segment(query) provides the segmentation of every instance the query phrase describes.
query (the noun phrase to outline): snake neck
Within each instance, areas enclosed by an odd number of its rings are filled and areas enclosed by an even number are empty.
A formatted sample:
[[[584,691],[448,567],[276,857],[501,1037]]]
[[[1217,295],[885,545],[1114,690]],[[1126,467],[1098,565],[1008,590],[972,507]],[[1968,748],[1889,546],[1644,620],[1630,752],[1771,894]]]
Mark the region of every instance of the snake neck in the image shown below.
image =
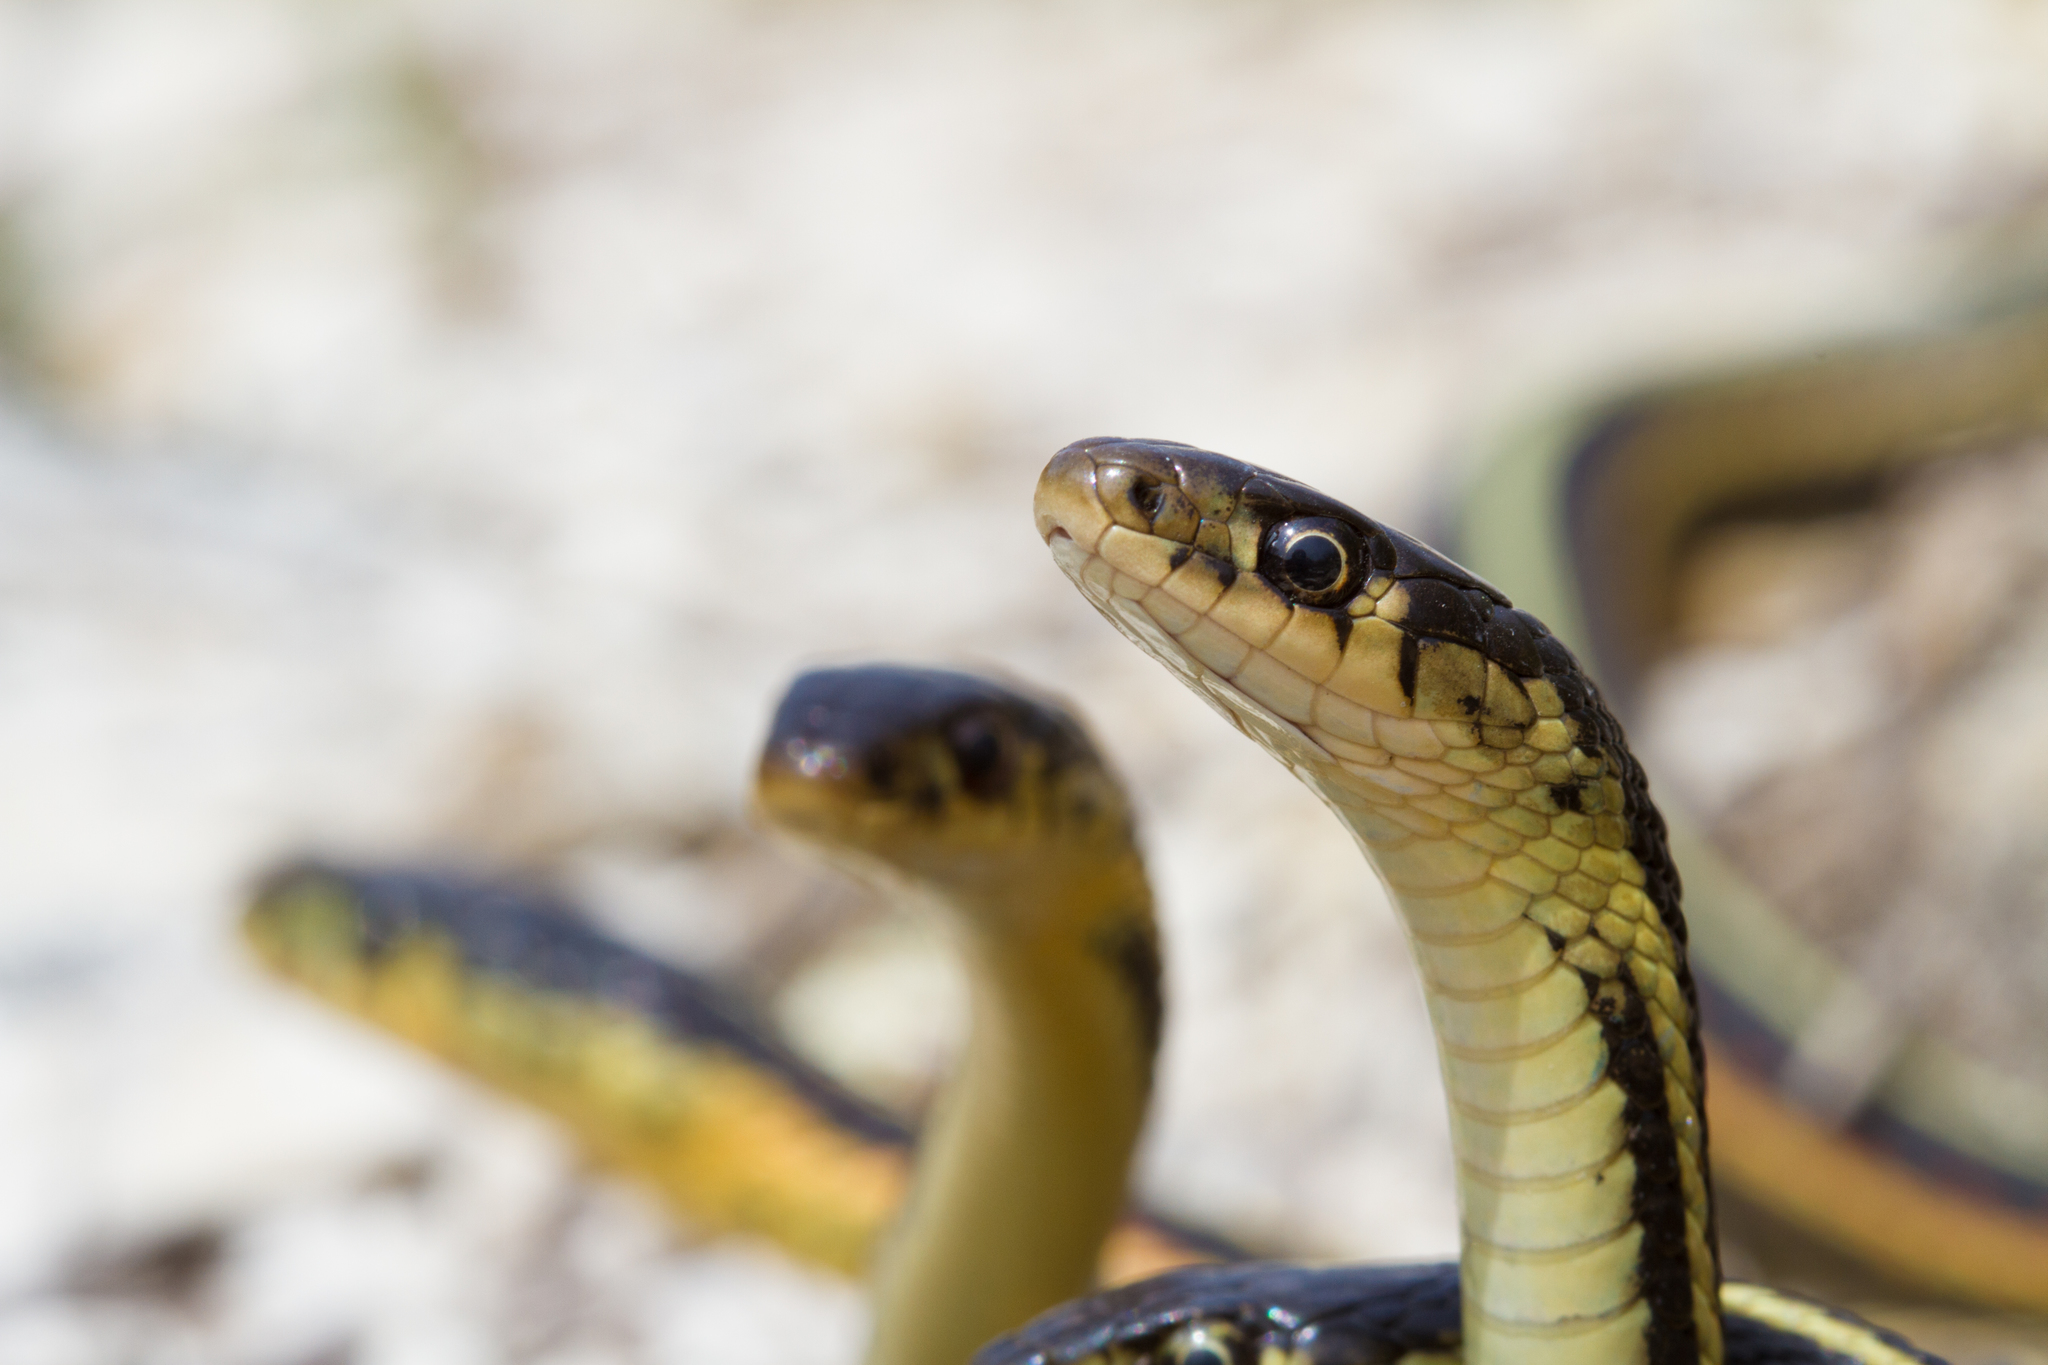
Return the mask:
[[[1488,1365],[1718,1365],[1723,1358],[1718,1263],[1702,1109],[1704,1071],[1676,872],[1641,770],[1584,669],[1538,619],[1432,548],[1283,475],[1180,443],[1091,438],[1056,453],[1040,477],[1033,514],[1057,564],[1113,623],[1321,795],[1349,827],[1392,893],[1406,923],[1438,1038],[1459,1176],[1465,1356]]]
[[[966,1048],[923,1136],[907,1214],[877,1278],[870,1365],[961,1365],[985,1340],[1090,1287],[1100,1247],[1123,1202],[1128,1169],[1149,1094],[1161,1016],[1159,963],[1149,890],[1135,852],[1101,861],[1059,859],[992,895],[993,904],[948,907],[967,969],[972,1013]]]
[[[1311,781],[1350,829],[1392,892],[1416,956],[1439,1048],[1457,1164],[1466,1360],[1473,1362],[1645,1361],[1648,1365],[1690,1365],[1721,1360],[1717,1257],[1702,1108],[1704,1070],[1675,875],[1641,773],[1599,697],[1581,678],[1563,688],[1541,679],[1525,687],[1534,712],[1523,725],[1494,726],[1375,713],[1366,727],[1332,707],[1323,719],[1349,736],[1311,725],[1307,733],[1335,756]]]

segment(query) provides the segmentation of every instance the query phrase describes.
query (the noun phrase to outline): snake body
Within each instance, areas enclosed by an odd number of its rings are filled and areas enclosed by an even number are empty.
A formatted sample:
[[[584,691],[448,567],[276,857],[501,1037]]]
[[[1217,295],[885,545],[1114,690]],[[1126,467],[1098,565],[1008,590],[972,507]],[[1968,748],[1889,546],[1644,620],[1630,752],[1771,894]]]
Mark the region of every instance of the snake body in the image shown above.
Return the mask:
[[[970,1026],[966,1046],[921,1141],[908,1215],[879,1267],[869,1365],[959,1365],[981,1342],[1093,1284],[1099,1248],[1122,1204],[1129,1164],[1148,1101],[1164,1006],[1157,933],[1128,799],[1081,726],[1062,709],[1007,686],[957,673],[891,668],[824,670],[798,679],[777,711],[761,761],[755,803],[768,822],[911,902],[926,903],[950,932],[969,976]]]
[[[1457,1336],[1438,1341],[1473,1362],[1682,1365],[1774,1357],[1730,1355],[1723,1314],[1795,1303],[1747,1285],[1723,1297],[1703,1112],[1704,1067],[1677,877],[1644,776],[1606,705],[1569,650],[1492,586],[1431,549],[1305,486],[1243,462],[1175,443],[1098,439],[1058,453],[1039,480],[1035,520],[1057,563],[1111,622],[1303,780],[1347,826],[1390,891],[1409,934],[1438,1038],[1456,1155],[1462,1227]],[[1253,1360],[1239,1327],[1192,1312],[1156,1355],[1112,1359]],[[1057,1342],[991,1346],[983,1362],[1079,1360],[1099,1353],[1079,1324],[1119,1318],[1117,1303],[1070,1309]],[[1415,1344],[1389,1340],[1313,1361],[1392,1359]],[[1869,1361],[1909,1359],[1871,1332],[1855,1355]]]
[[[528,884],[445,869],[364,869],[308,860],[282,868],[260,882],[242,926],[259,959],[277,973],[565,1122],[595,1160],[650,1184],[695,1228],[763,1234],[816,1263],[856,1275],[887,1261],[878,1360],[961,1359],[978,1343],[1097,1281],[1117,1284],[1176,1265],[1237,1256],[1226,1242],[1150,1211],[1122,1208],[1123,1175],[1146,1095],[1162,1003],[1148,892],[1122,788],[1078,723],[1058,704],[983,677],[933,670],[873,666],[813,672],[795,681],[777,711],[762,758],[755,802],[761,818],[907,900],[927,902],[955,931],[973,979],[978,1046],[917,1149],[920,1213],[890,1258],[883,1255],[912,1184],[913,1133],[791,1052],[714,984],[591,929],[562,897]],[[1044,1173],[1035,1186],[998,1130],[1020,1104],[1034,1114]],[[1010,1059],[1019,1049],[1057,1063],[1034,1092]],[[990,1220],[1007,1226],[1011,1241],[995,1249],[983,1233]],[[973,1294],[933,1290],[928,1275],[974,1286]],[[975,1186],[1004,1191],[995,1208],[976,1206]],[[925,1302],[972,1303],[972,1312],[930,1313]],[[1061,1122],[1070,1128],[1064,1149],[1045,1141]],[[1007,889],[998,906],[984,894],[993,877]],[[1031,1035],[1034,1008],[1052,1025]],[[1072,1008],[1093,995],[1096,1015]]]
[[[1063,1306],[979,1354],[972,1365],[1392,1365],[1455,1365],[1461,1351],[1462,1297],[1457,1263],[1314,1268],[1266,1263],[1181,1269]],[[1733,1281],[1723,1287],[1725,1356],[1746,1365],[1941,1365],[1898,1335],[1819,1303]]]
[[[794,1055],[706,979],[676,969],[590,928],[562,898],[536,887],[442,868],[360,868],[310,861],[283,867],[261,883],[243,920],[244,935],[271,970],[566,1123],[596,1162],[647,1182],[696,1228],[764,1234],[812,1262],[851,1274],[863,1270],[909,1182],[911,1135],[903,1125]]]
[[[2004,286],[1994,306],[1951,304],[1889,334],[1827,341],[1731,369],[1624,389],[1496,439],[1458,512],[1453,544],[1463,560],[1504,583],[1590,661],[1624,711],[1670,638],[1676,573],[1690,532],[1719,515],[1866,490],[1907,467],[2026,437],[2048,426],[2048,315],[2038,291]],[[1949,1296],[2041,1312],[2048,1301],[2048,1093],[1895,1014],[1794,926],[1680,809],[1671,813],[1671,844],[1690,884],[1699,931],[1692,954],[1716,1061],[1722,1168],[1729,1185],[1896,1280]],[[1797,1062],[1832,1012],[1883,1018],[1895,1041],[1849,1113],[1800,1103]]]

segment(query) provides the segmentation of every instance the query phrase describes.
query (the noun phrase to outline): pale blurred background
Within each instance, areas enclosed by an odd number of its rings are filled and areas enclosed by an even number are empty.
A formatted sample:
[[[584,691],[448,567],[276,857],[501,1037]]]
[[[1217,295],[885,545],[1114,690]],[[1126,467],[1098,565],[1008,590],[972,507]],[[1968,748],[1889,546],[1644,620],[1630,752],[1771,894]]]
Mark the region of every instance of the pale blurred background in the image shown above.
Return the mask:
[[[255,973],[232,934],[246,879],[293,848],[388,857],[441,851],[551,875],[624,933],[745,989],[829,1067],[914,1106],[958,1029],[959,989],[924,936],[748,833],[741,801],[772,695],[804,663],[853,657],[989,662],[1078,699],[1139,792],[1169,935],[1174,1017],[1141,1184],[1156,1202],[1274,1250],[1373,1259],[1451,1254],[1455,1219],[1433,1055],[1396,926],[1341,835],[1294,783],[1111,633],[1060,578],[1029,528],[1030,481],[1053,448],[1087,434],[1161,435],[1272,464],[1426,534],[1485,423],[1653,358],[1731,355],[1824,320],[1874,317],[2048,199],[2048,10],[1987,0],[1748,5],[1604,0],[1341,4],[481,3],[0,2],[0,1210],[0,1361],[7,1365],[593,1365],[852,1361],[863,1326],[857,1291],[753,1243],[696,1237],[625,1186],[589,1177],[555,1130]]]

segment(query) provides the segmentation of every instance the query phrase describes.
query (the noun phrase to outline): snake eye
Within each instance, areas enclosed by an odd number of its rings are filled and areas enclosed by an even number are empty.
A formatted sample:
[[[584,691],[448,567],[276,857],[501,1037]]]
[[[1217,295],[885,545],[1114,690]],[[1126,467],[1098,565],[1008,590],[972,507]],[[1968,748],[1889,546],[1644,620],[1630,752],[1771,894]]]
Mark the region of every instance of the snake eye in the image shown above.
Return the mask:
[[[1012,776],[1011,748],[1000,726],[988,716],[971,714],[954,721],[947,735],[962,789],[979,798],[994,799],[1008,789]]]
[[[1232,1345],[1238,1340],[1238,1333],[1227,1324],[1196,1322],[1181,1327],[1164,1343],[1163,1360],[1173,1365],[1233,1365],[1237,1357]]]
[[[1341,521],[1322,517],[1300,517],[1278,524],[1267,533],[1261,556],[1261,573],[1307,605],[1324,605],[1340,599],[1352,588],[1364,558],[1357,532]]]

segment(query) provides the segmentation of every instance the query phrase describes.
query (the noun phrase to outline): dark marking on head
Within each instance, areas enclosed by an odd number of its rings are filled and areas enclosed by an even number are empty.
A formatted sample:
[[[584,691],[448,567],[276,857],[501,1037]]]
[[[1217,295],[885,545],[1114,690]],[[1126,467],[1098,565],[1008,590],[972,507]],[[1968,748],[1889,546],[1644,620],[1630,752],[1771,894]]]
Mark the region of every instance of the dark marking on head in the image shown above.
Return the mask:
[[[1034,750],[1041,756],[1037,772],[1050,779],[1076,766],[1100,769],[1103,762],[1080,725],[1058,705],[981,676],[942,670],[874,665],[808,672],[794,681],[777,709],[761,759],[761,772],[853,785],[868,799],[900,801],[913,810],[933,815],[944,807],[950,786],[930,766],[941,749],[960,791],[975,799],[995,803],[1009,798],[1023,770],[1022,751]]]
[[[1218,578],[1223,587],[1227,589],[1234,583],[1239,571],[1233,562],[1212,557]]]
[[[1563,935],[1552,929],[1545,927],[1544,932],[1549,945],[1553,951],[1561,952],[1567,943]]]
[[[1423,542],[1390,528],[1381,528],[1381,533],[1391,541],[1396,551],[1391,571],[1396,577],[1411,583],[1416,580],[1438,580],[1480,592],[1503,607],[1511,605],[1507,596],[1472,572]]]
[[[947,726],[946,737],[962,789],[976,798],[993,801],[1009,796],[1018,775],[1019,761],[1015,738],[1009,734],[1002,718],[979,708],[958,716]]]
[[[1550,785],[1548,790],[1551,798],[1560,809],[1575,812],[1583,812],[1583,793],[1584,781],[1579,778]]]
[[[1520,678],[1534,678],[1543,672],[1543,663],[1537,648],[1537,640],[1547,632],[1535,618],[1520,610],[1495,606],[1485,625],[1482,652],[1505,669]]]
[[[1122,983],[1137,1012],[1137,1022],[1145,1053],[1148,1084],[1163,1034],[1165,1008],[1162,966],[1156,928],[1147,915],[1138,914],[1117,919],[1099,931],[1090,945]]]
[[[1412,704],[1415,695],[1420,652],[1420,642],[1417,636],[1404,630],[1399,643],[1398,669],[1397,680],[1402,693]]]
[[[1354,624],[1352,617],[1344,610],[1329,610],[1324,612],[1332,622],[1334,630],[1336,647],[1340,655],[1346,646]]]
[[[1176,570],[1186,563],[1195,552],[1191,545],[1177,545],[1169,557],[1169,570]]]
[[[1407,598],[1407,607],[1401,619],[1402,629],[1483,649],[1485,617],[1474,603],[1490,606],[1483,594],[1470,593],[1451,583],[1435,579],[1422,578],[1405,581],[1402,586]]]

